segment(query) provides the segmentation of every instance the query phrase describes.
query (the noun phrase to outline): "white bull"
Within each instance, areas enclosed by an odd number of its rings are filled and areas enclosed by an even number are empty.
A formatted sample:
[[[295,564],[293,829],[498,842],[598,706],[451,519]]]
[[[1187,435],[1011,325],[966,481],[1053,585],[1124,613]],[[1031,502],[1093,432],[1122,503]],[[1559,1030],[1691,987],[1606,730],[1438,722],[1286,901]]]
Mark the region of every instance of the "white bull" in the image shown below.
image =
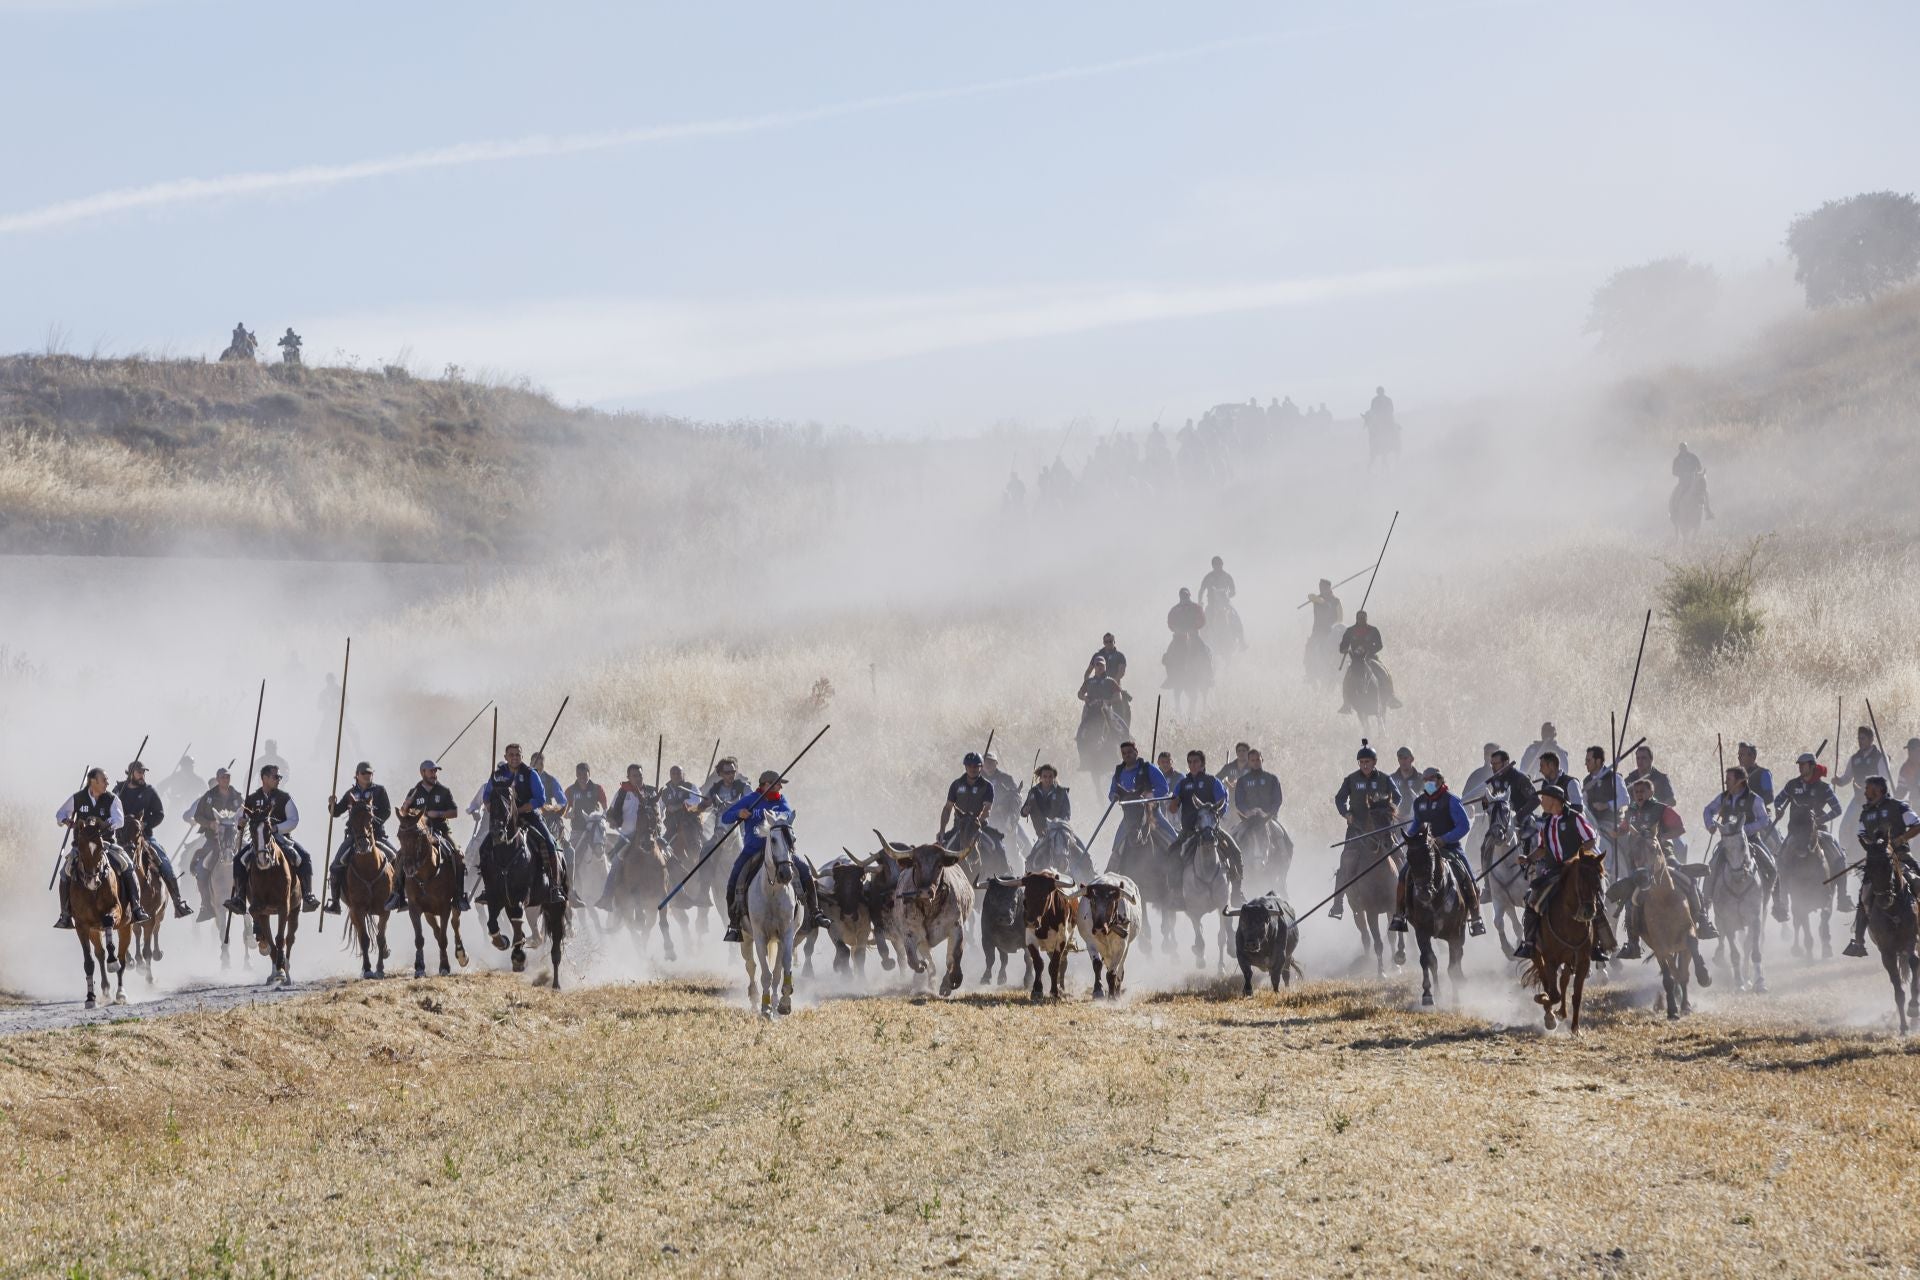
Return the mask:
[[[898,868],[891,932],[914,975],[914,990],[925,990],[935,948],[947,945],[946,972],[939,985],[939,995],[946,997],[961,986],[966,924],[971,917],[975,894],[972,882],[958,866],[964,853],[933,844],[924,844],[904,852],[876,831],[883,848]]]
[[[1105,995],[1116,997],[1122,993],[1127,956],[1142,927],[1142,913],[1139,890],[1132,878],[1114,873],[1104,873],[1082,887],[1078,895],[1077,922],[1079,933],[1087,946],[1093,969],[1093,998],[1098,999]]]

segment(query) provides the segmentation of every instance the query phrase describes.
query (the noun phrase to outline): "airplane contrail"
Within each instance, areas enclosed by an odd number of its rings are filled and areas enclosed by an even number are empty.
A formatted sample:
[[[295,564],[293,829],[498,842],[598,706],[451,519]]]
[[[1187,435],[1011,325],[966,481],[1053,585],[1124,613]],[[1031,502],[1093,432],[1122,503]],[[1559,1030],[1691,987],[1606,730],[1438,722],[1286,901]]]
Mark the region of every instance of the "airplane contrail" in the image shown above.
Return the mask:
[[[1105,76],[1301,35],[1302,30],[1235,37],[1182,48],[956,86],[908,91],[798,109],[587,133],[545,135],[472,142],[345,163],[174,180],[109,190],[0,217],[0,234],[18,234],[70,225],[130,211],[332,186],[406,173],[525,159],[579,154],[679,140],[752,134],[914,105],[976,97],[1056,83]]]

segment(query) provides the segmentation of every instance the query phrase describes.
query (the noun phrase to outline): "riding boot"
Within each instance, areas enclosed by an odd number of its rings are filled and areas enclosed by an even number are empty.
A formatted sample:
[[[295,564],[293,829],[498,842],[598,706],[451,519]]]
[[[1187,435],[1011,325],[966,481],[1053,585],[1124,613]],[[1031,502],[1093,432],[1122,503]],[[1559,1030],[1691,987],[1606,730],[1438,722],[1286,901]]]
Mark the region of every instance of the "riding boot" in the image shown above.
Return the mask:
[[[1480,890],[1465,860],[1463,856],[1453,864],[1468,915],[1468,936],[1484,936],[1487,930],[1482,917]]]
[[[55,925],[55,929],[74,929],[74,924],[71,912],[70,896],[71,886],[69,879],[63,875],[58,881],[58,893],[60,913]]]
[[[1522,941],[1514,948],[1513,959],[1530,959],[1535,957],[1537,952],[1537,941],[1541,920],[1537,911],[1531,906],[1527,906],[1524,912]]]
[[[1856,906],[1853,930],[1853,937],[1843,950],[1843,954],[1851,957],[1864,958],[1869,956],[1864,941],[1867,925],[1867,906],[1864,893],[1861,902]]]
[[[318,911],[320,907],[319,901],[312,891],[313,872],[311,858],[301,858],[297,869],[297,873],[303,895],[302,910],[310,912]]]
[[[233,914],[247,914],[246,894],[248,877],[248,869],[244,860],[238,860],[233,871],[232,889],[229,897],[222,908]]]
[[[741,905],[739,900],[742,895],[729,891],[727,905],[728,924],[723,936],[723,942],[738,943],[742,941],[742,930],[743,926]]]
[[[1778,876],[1770,877],[1767,882],[1767,891],[1772,900],[1772,913],[1775,920],[1784,924],[1790,920],[1789,906],[1786,894]]]
[[[396,875],[395,888],[384,906],[383,910],[389,915],[408,910],[406,899],[406,884],[404,875]]]
[[[464,853],[456,847],[453,858],[457,873],[459,887],[458,902],[458,910],[463,913],[472,910],[471,899],[467,888],[468,876]]]
[[[142,904],[139,882],[132,868],[129,866],[119,871],[118,876],[121,892],[128,905],[128,916],[131,922],[137,924],[147,922],[151,917]]]
[[[824,930],[828,928],[828,919],[821,909],[818,891],[818,883],[816,878],[808,877],[806,883],[806,891],[804,895],[805,917],[803,928],[813,930]]]
[[[1637,904],[1630,899],[1626,905],[1623,915],[1627,933],[1627,943],[1617,952],[1617,958],[1624,960],[1640,959],[1644,955],[1639,943],[1640,923]]]
[[[1695,934],[1699,940],[1713,940],[1720,936],[1717,930],[1712,923],[1709,906],[1706,896],[1690,877],[1683,877],[1681,883],[1697,922]]]
[[[173,904],[176,918],[186,918],[194,913],[183,898],[177,876],[162,863],[160,874]]]
[[[618,881],[619,863],[616,859],[611,864],[601,893],[594,904],[597,909],[611,911],[615,906],[614,898]]]
[[[1406,918],[1407,876],[1406,868],[1402,866],[1396,885],[1395,907],[1388,926],[1389,931],[1399,933],[1407,932],[1408,926]]]
[[[329,872],[329,897],[324,909],[327,914],[342,914],[341,900],[344,894],[344,885],[346,870],[344,863],[336,860]]]

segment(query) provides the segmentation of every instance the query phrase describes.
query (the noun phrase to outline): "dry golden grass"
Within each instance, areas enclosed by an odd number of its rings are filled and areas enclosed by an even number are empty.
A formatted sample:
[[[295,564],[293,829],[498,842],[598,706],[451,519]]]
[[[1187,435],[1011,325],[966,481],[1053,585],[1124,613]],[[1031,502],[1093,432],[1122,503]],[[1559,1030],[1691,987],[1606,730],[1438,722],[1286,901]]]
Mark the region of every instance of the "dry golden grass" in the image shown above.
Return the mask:
[[[855,1275],[1380,1274],[1851,1275],[1916,1265],[1911,1189],[1920,1166],[1914,1053],[1896,1042],[1702,1018],[1680,1025],[1602,1010],[1579,1041],[1499,1028],[1461,1016],[1403,1014],[1373,990],[1326,983],[1244,1001],[1215,989],[1112,1008],[971,996],[950,1003],[832,1000],[769,1028],[706,988],[676,983],[555,995],[496,977],[358,986],[238,1012],[18,1036],[0,1042],[0,1101],[10,1138],[0,1188],[10,1211],[0,1270],[18,1275]]]

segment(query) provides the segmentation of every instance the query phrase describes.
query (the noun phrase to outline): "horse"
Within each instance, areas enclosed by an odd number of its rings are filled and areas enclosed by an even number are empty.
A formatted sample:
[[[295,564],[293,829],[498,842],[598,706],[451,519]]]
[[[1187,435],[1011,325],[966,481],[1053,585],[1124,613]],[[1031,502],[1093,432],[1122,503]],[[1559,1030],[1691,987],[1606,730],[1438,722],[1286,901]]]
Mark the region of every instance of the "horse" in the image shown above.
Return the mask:
[[[1247,884],[1273,890],[1283,900],[1286,896],[1288,879],[1294,855],[1294,845],[1290,835],[1276,817],[1256,810],[1242,819],[1231,836],[1244,855]]]
[[[423,917],[430,923],[440,951],[439,972],[443,977],[451,973],[448,954],[448,930],[452,930],[455,958],[464,969],[469,962],[460,933],[460,913],[457,908],[461,888],[458,865],[450,850],[432,830],[424,813],[401,810],[396,838],[398,845],[398,868],[404,880],[407,905],[416,939],[414,977],[426,977]]]
[[[189,862],[188,869],[198,889],[201,904],[195,923],[217,921],[217,904],[226,900],[231,890],[231,861],[238,850],[240,811],[237,807],[231,810],[215,809],[211,834],[205,837],[197,847]],[[223,947],[223,968],[226,966]]]
[[[344,867],[344,898],[350,926],[349,940],[357,942],[362,961],[362,979],[385,977],[384,966],[390,950],[386,935],[389,914],[386,905],[401,881],[396,867],[376,838],[376,828],[370,800],[350,796],[345,835],[348,851]]]
[[[1335,884],[1346,884],[1344,891],[1361,943],[1360,965],[1370,949],[1376,961],[1377,977],[1385,978],[1385,944],[1387,935],[1382,924],[1383,917],[1391,917],[1397,893],[1398,864],[1389,851],[1393,848],[1394,832],[1392,826],[1383,826],[1343,846]],[[1404,945],[1395,935],[1395,965],[1404,964]]]
[[[1169,874],[1174,888],[1174,909],[1192,921],[1194,933],[1193,951],[1196,969],[1204,969],[1205,944],[1202,920],[1209,913],[1225,913],[1230,904],[1231,888],[1221,843],[1232,847],[1231,837],[1219,827],[1219,817],[1223,806],[1196,803],[1198,825],[1187,845],[1186,855]],[[1220,914],[1217,943],[1219,972],[1225,972],[1234,926],[1230,917]],[[1163,939],[1171,950],[1174,941],[1173,910],[1162,913]]]
[[[1767,987],[1762,968],[1762,941],[1766,890],[1748,842],[1737,824],[1721,831],[1717,845],[1723,863],[1713,894],[1712,909],[1718,917],[1721,937],[1716,956],[1723,952],[1730,956],[1735,991],[1765,992]],[[1751,982],[1746,974],[1750,964],[1752,972]]]
[[[1832,957],[1831,924],[1836,886],[1827,882],[1828,868],[1822,845],[1830,838],[1816,829],[1805,834],[1791,833],[1782,846],[1777,860],[1778,880],[1777,892],[1785,895],[1791,934],[1791,953],[1797,957],[1812,958],[1816,939],[1812,917],[1818,912],[1818,941],[1822,958]]]
[[[611,834],[603,812],[596,810],[573,818],[569,847],[572,856],[569,861],[571,885],[582,901],[591,903],[599,900],[610,874],[609,850],[611,843]],[[585,920],[597,929],[599,924],[597,915],[584,913]]]
[[[1534,956],[1522,984],[1541,987],[1534,1000],[1542,1007],[1545,1029],[1554,1030],[1558,1019],[1567,1019],[1570,1033],[1577,1034],[1585,980],[1590,970],[1595,937],[1595,918],[1603,908],[1604,856],[1591,849],[1585,849],[1564,861],[1558,877],[1540,905],[1540,928]]]
[[[1706,507],[1705,475],[1703,471],[1690,476],[1683,477],[1677,482],[1669,500],[1669,514],[1676,541],[1683,543],[1691,542],[1699,536]]]
[[[1225,592],[1207,592],[1207,598],[1203,606],[1209,634],[1222,637],[1222,656],[1246,649],[1242,620],[1231,600]]]
[[[1119,703],[1109,700],[1089,703],[1084,707],[1076,735],[1076,744],[1081,771],[1090,775],[1097,790],[1110,770],[1120,743],[1130,735],[1127,721]]]
[[[1011,865],[1003,840],[981,820],[961,821],[957,819],[952,828],[941,836],[937,843],[962,855],[960,866],[971,880],[991,879],[1011,874]]]
[[[1485,879],[1483,897],[1492,910],[1497,936],[1504,954],[1510,959],[1521,932],[1528,891],[1528,876],[1524,865],[1513,853],[1520,842],[1514,832],[1510,806],[1504,797],[1491,799],[1487,809],[1487,822],[1482,839],[1481,856]],[[1510,920],[1514,928],[1515,939],[1509,939],[1508,926]]]
[[[1862,889],[1868,930],[1892,985],[1900,1034],[1907,1035],[1911,1018],[1920,1017],[1920,950],[1916,941],[1920,936],[1920,908],[1916,904],[1915,886],[1903,858],[1895,857],[1885,841],[1878,841],[1867,848]],[[1907,982],[1903,992],[1902,972]]]
[[[121,901],[120,882],[107,852],[107,837],[105,825],[91,820],[74,820],[72,850],[68,865],[70,910],[83,953],[83,966],[87,981],[86,1008],[96,1007],[95,970],[97,960],[104,993],[109,965],[115,967],[113,1004],[125,1004],[124,976],[133,939],[130,907]]]
[[[266,984],[291,987],[290,952],[297,932],[302,903],[294,861],[282,848],[272,823],[263,818],[253,822],[246,889],[246,900],[258,951],[269,958],[272,968]]]
[[[1193,713],[1203,706],[1214,682],[1213,659],[1209,647],[1196,631],[1176,632],[1163,658],[1166,676],[1162,686],[1173,691],[1175,714]]]
[[[487,800],[488,822],[479,860],[485,890],[488,936],[497,950],[511,950],[511,968],[516,973],[526,970],[525,908],[532,905],[541,911],[543,930],[550,946],[552,983],[556,991],[560,986],[560,966],[568,914],[564,887],[553,884],[546,868],[532,850],[524,816],[518,810],[513,788],[496,780],[489,787]],[[511,943],[499,930],[499,913],[505,908],[514,931]]]
[[[1682,1012],[1691,1012],[1689,994],[1695,927],[1687,897],[1675,881],[1672,868],[1665,856],[1658,858],[1645,870],[1646,884],[1634,897],[1640,911],[1641,932],[1651,958],[1659,965],[1668,1019],[1677,1019]]]
[[[1432,1006],[1441,968],[1432,943],[1437,937],[1448,946],[1447,972],[1456,996],[1464,976],[1462,965],[1467,913],[1465,896],[1453,863],[1437,855],[1427,834],[1407,840],[1406,919],[1415,936],[1422,974],[1422,1006]]]
[[[665,823],[666,838],[663,842],[669,876],[676,883],[692,869],[706,850],[707,837],[699,820]],[[696,874],[675,899],[674,910],[697,912],[697,924],[702,935],[711,931],[711,914],[717,905],[724,909],[724,880],[716,886],[710,875]],[[642,802],[641,823],[646,824],[650,814],[657,813],[659,798],[656,793]],[[710,859],[705,870],[720,867],[717,861]],[[683,918],[683,932],[691,932],[688,922]]]
[[[159,937],[161,926],[171,907],[167,899],[157,855],[146,835],[143,823],[139,829],[131,855],[142,906],[148,912],[148,920],[133,926],[134,955],[132,959],[140,967],[143,977],[150,986],[154,981],[154,962],[163,958]]]
[[[1376,736],[1384,729],[1387,709],[1386,684],[1378,660],[1371,658],[1353,658],[1348,662],[1343,679],[1343,694],[1347,705],[1358,717],[1363,735]]]
[[[1123,802],[1116,841],[1105,871],[1127,878],[1134,885],[1139,901],[1134,905],[1139,927],[1138,938],[1143,951],[1150,954],[1152,949],[1151,932],[1146,907],[1150,903],[1156,913],[1165,913],[1170,907],[1176,885],[1170,883],[1170,837],[1152,815],[1158,801],[1144,800]],[[1163,920],[1167,939],[1171,942],[1171,920]]]
[[[1025,859],[1024,869],[1027,873],[1051,869],[1078,883],[1089,883],[1095,876],[1089,852],[1073,831],[1068,821],[1061,819],[1050,819],[1044,832],[1035,843]]]
[[[608,875],[610,927],[617,928],[624,924],[635,932],[637,944],[644,954],[648,920],[653,920],[660,934],[664,960],[675,961],[677,956],[671,933],[671,916],[657,907],[677,878],[671,876],[666,851],[655,829],[646,823],[643,816]]]
[[[1368,457],[1369,471],[1378,466],[1385,470],[1399,454],[1401,445],[1401,435],[1398,423],[1390,419],[1379,422],[1368,416],[1366,423],[1369,450]]]
[[[783,1016],[791,1013],[793,988],[793,954],[802,911],[798,893],[791,826],[785,819],[767,813],[761,856],[757,863],[749,867],[738,890],[744,905],[741,951],[749,979],[748,1002],[753,1005],[757,994],[762,1017],[771,1020],[775,1015],[773,988],[776,973],[781,981],[777,1012]]]

